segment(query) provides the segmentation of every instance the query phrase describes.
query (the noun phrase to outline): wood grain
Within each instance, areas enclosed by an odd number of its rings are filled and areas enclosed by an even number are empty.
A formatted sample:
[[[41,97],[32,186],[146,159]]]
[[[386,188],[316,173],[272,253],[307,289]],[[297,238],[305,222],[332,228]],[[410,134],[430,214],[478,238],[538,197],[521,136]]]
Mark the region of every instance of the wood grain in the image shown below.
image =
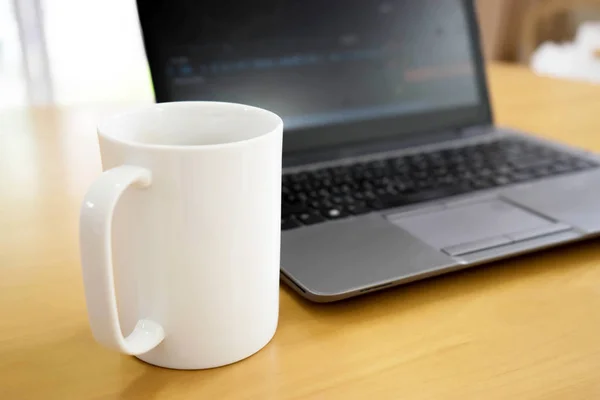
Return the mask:
[[[91,181],[101,172],[94,127],[98,119],[117,108],[77,109],[23,109],[0,113],[0,399],[369,399],[516,399],[551,400],[600,398],[600,250],[596,240],[477,268],[332,305],[312,305],[282,287],[280,327],[273,341],[258,354],[238,364],[213,370],[184,372],[157,368],[102,348],[93,341],[87,324],[77,246],[78,204]],[[494,64],[490,69],[490,85],[498,123],[587,148],[600,151],[600,87],[535,77],[524,69]]]

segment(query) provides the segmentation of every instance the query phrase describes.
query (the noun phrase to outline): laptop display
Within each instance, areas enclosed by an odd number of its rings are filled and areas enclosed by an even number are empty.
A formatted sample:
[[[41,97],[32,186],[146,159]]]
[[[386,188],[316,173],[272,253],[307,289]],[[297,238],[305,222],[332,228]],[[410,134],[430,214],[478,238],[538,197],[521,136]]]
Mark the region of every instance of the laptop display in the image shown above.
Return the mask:
[[[280,115],[285,120],[286,150],[364,141],[450,126],[465,126],[489,119],[484,89],[478,71],[476,51],[471,43],[470,9],[461,0],[318,0],[245,2],[180,0],[175,2],[164,0],[138,3],[146,49],[150,62],[157,101],[205,100],[244,103],[268,109]]]

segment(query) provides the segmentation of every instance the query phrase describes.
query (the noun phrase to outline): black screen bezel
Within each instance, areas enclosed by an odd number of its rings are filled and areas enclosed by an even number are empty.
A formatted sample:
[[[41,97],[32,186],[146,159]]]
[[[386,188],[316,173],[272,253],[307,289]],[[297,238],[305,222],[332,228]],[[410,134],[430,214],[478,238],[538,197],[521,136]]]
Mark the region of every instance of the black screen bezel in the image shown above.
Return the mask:
[[[481,48],[479,28],[474,0],[461,0],[466,12],[476,82],[480,101],[477,105],[409,115],[396,116],[362,121],[290,130],[285,131],[283,147],[284,154],[299,153],[330,148],[356,147],[362,142],[397,141],[401,139],[414,140],[415,136],[421,137],[430,133],[434,135],[443,130],[454,130],[468,127],[493,124],[493,117],[489,97],[485,64]],[[153,35],[160,35],[160,32],[153,32],[150,25],[144,18],[146,7],[151,7],[152,2],[137,0],[138,10],[145,8],[139,15],[143,41],[149,65],[156,103],[174,101],[169,98],[167,83],[163,68],[166,64],[166,60],[161,59],[161,53],[158,42]]]

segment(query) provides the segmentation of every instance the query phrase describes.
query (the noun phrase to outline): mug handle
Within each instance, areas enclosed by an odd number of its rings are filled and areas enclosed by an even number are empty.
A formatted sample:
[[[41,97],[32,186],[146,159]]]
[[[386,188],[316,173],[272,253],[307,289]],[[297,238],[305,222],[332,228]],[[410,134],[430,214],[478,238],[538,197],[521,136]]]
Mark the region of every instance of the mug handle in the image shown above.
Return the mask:
[[[93,183],[84,198],[80,214],[80,247],[83,277],[89,320],[93,335],[97,341],[106,346],[130,355],[137,355],[145,353],[158,345],[166,337],[163,327],[154,320],[140,319],[131,333],[126,337],[122,335],[118,314],[112,260],[111,229],[114,210],[121,195],[131,186],[143,189],[150,186],[152,179],[151,172],[144,168],[128,165],[124,165],[106,171]]]

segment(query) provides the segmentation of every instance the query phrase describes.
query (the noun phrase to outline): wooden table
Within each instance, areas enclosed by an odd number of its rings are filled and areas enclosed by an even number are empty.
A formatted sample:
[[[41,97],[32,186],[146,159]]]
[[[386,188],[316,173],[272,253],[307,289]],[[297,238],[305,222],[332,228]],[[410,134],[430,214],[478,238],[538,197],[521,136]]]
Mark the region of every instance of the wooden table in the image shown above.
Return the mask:
[[[258,354],[238,364],[213,370],[185,372],[152,367],[132,358],[105,349],[93,341],[87,323],[78,255],[77,228],[79,202],[91,181],[101,172],[94,127],[98,118],[115,110],[58,109],[52,108],[0,113],[0,399],[213,399],[482,399],[591,400],[600,398],[600,246],[596,240],[449,275],[332,305],[310,305],[282,286],[280,326],[274,340]],[[490,68],[491,91],[499,123],[600,151],[600,87],[538,78],[523,69],[497,65]]]

